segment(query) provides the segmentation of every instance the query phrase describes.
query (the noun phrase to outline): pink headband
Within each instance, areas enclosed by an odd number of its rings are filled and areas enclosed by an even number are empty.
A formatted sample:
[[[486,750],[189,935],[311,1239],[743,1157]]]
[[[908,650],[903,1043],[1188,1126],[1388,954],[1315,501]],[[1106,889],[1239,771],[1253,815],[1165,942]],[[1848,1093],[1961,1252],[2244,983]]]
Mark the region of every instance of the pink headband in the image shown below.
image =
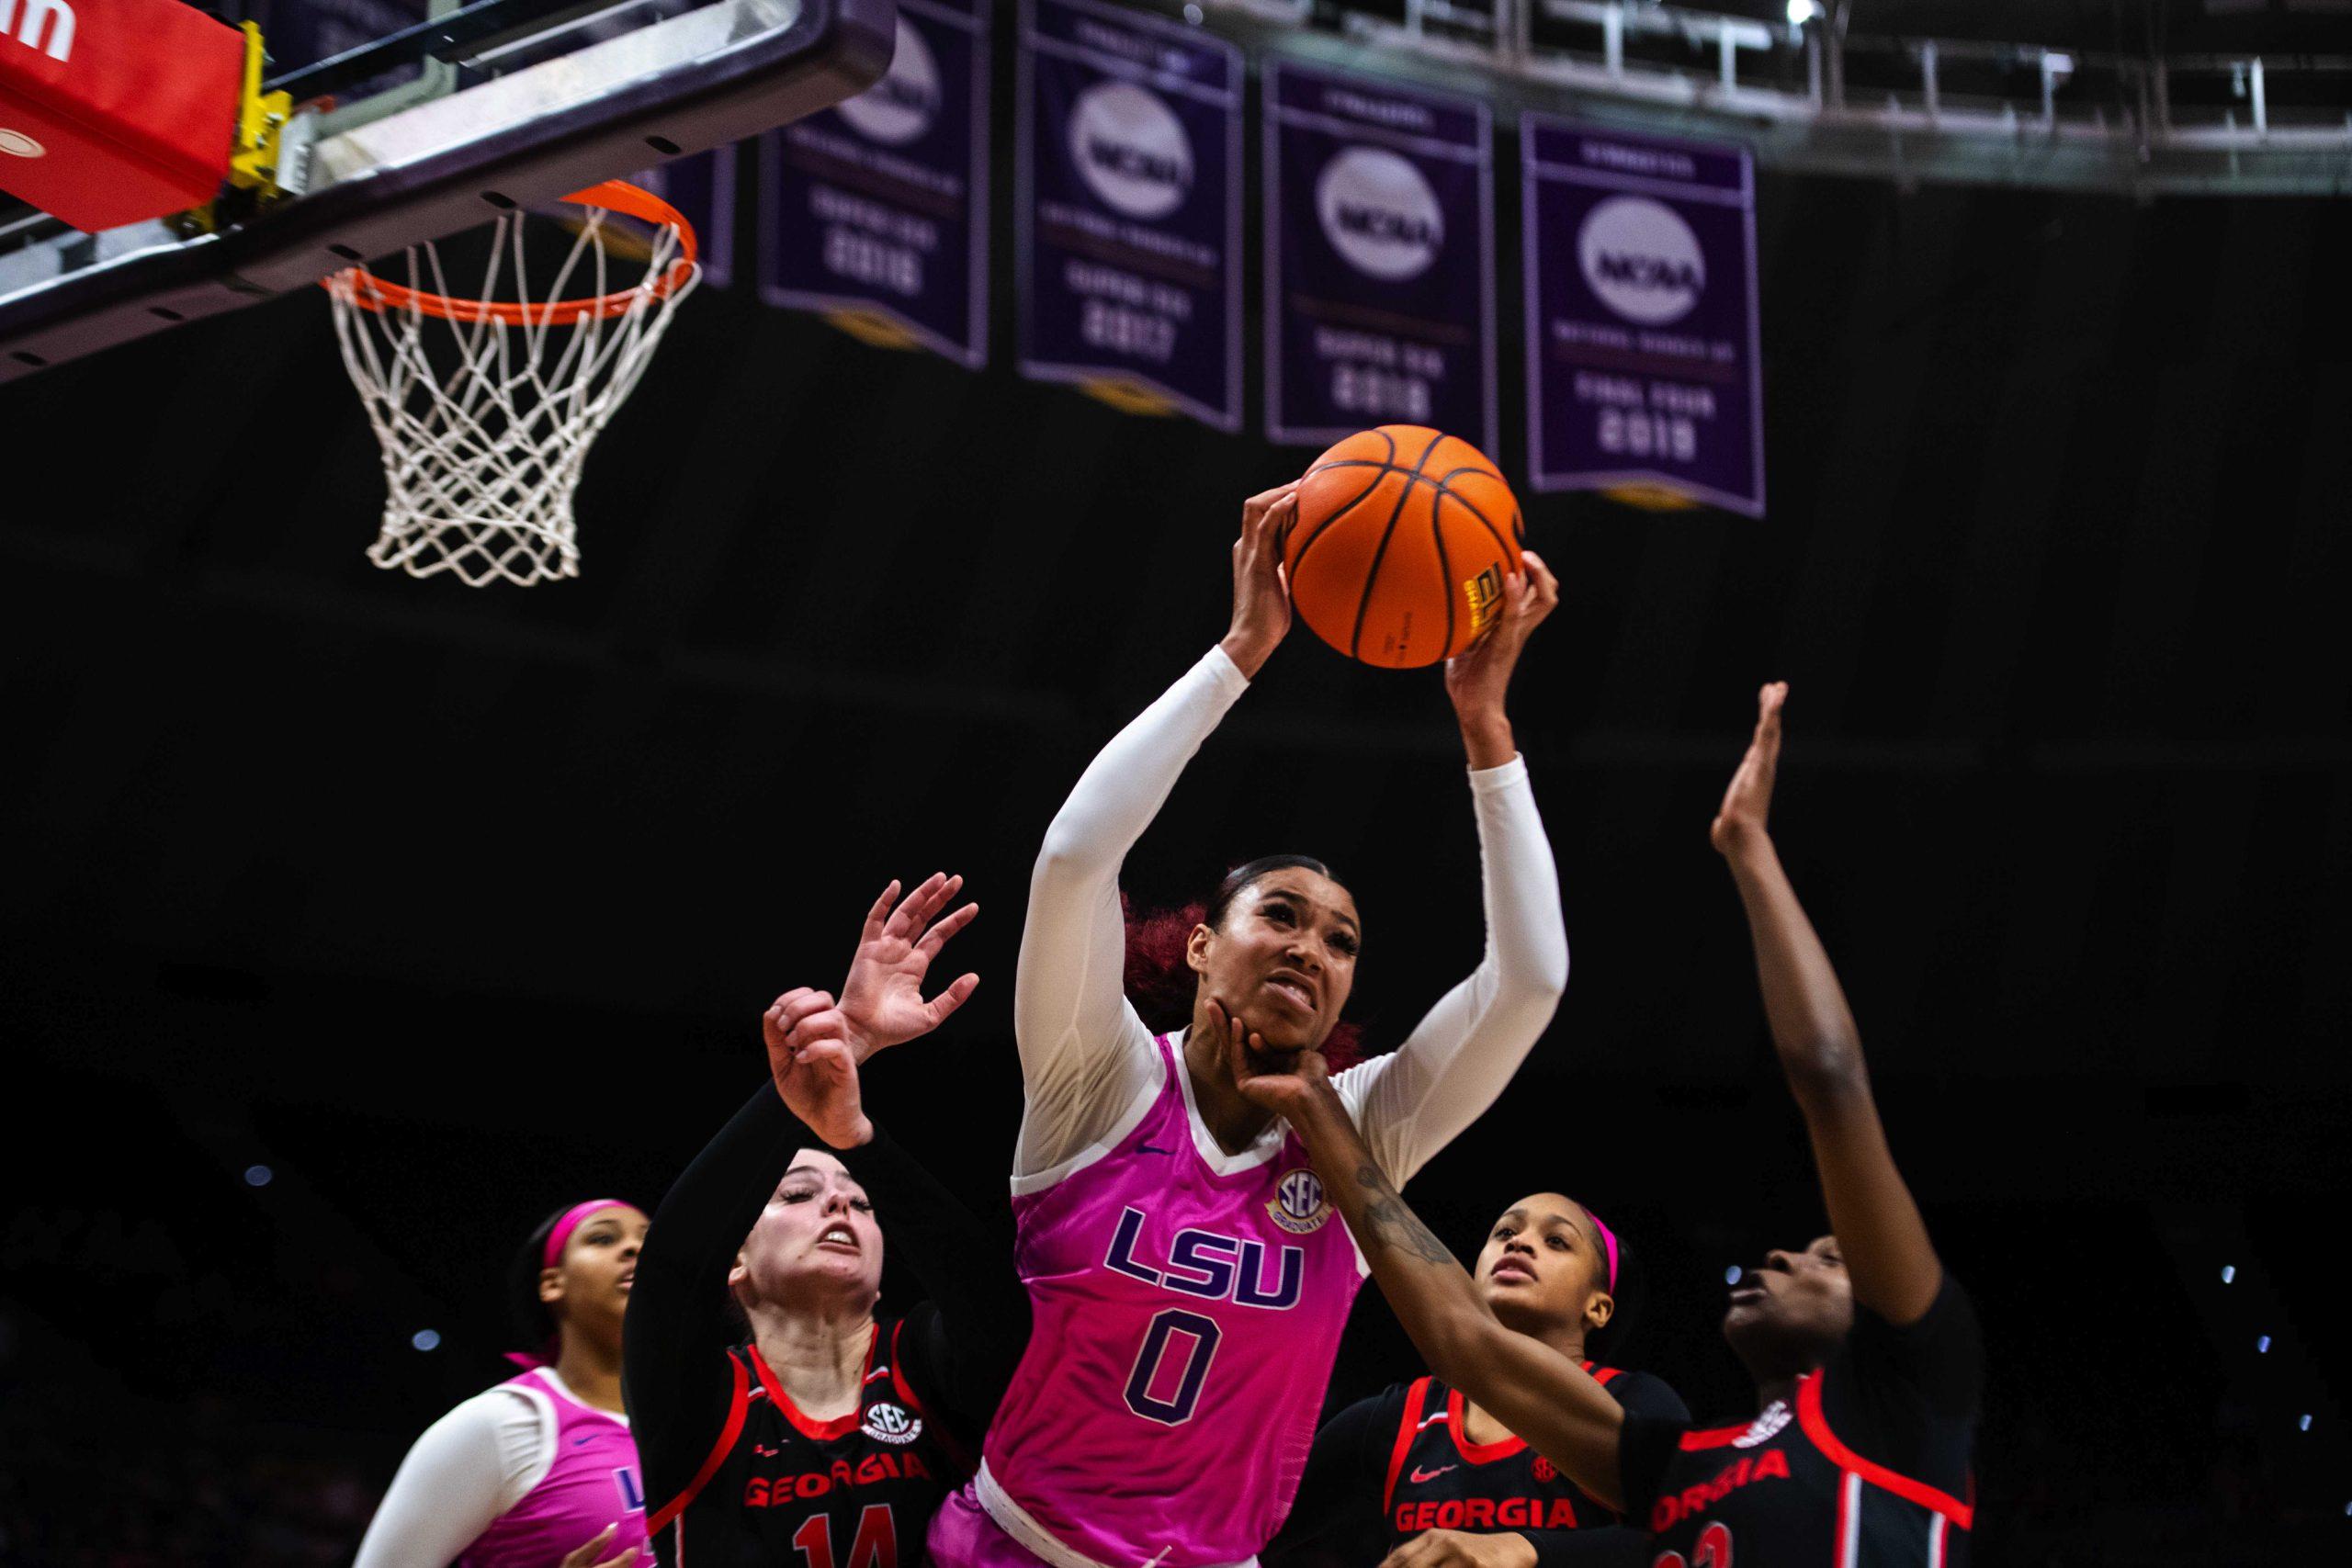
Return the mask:
[[[1604,1245],[1608,1267],[1608,1287],[1612,1296],[1617,1287],[1620,1251],[1618,1242],[1613,1233],[1596,1213],[1586,1207],[1584,1212],[1600,1235]]]
[[[617,1207],[634,1207],[625,1201],[606,1198],[582,1202],[566,1211],[556,1222],[551,1229],[542,1255],[542,1268],[551,1268],[557,1265],[572,1233],[590,1214],[605,1209]]]

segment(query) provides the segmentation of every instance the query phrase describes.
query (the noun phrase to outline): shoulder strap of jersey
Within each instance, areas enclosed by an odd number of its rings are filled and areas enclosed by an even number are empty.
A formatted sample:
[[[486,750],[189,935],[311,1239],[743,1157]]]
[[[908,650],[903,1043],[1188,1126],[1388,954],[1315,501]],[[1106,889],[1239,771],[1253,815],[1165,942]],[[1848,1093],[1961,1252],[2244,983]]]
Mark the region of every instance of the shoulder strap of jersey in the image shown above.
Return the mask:
[[[901,1332],[906,1319],[902,1316],[891,1324],[888,1352],[891,1381],[902,1402],[918,1416],[929,1419],[930,1414],[905,1375],[901,1349]]]
[[[1597,1366],[1588,1359],[1579,1364],[1593,1379],[1597,1384],[1605,1387],[1611,1382],[1623,1374],[1620,1369]]]
[[[1821,1391],[1824,1373],[1818,1370],[1800,1381],[1795,1403],[1798,1418],[1807,1438],[1838,1468],[1858,1475],[1864,1481],[1942,1516],[1963,1529],[1972,1529],[1973,1506],[1930,1485],[1878,1464],[1855,1452],[1831,1431],[1823,1409]]]
[[[1397,1432],[1386,1468],[1383,1494],[1384,1517],[1392,1506],[1394,1489],[1413,1440],[1418,1431],[1432,1382],[1426,1374],[1408,1385]]]
[[[716,1473],[739,1441],[747,1415],[750,1374],[744,1360],[731,1351],[727,1354],[733,1377],[729,1416],[715,1444],[684,1490],[649,1517],[647,1526],[649,1537],[657,1536],[685,1510]]]

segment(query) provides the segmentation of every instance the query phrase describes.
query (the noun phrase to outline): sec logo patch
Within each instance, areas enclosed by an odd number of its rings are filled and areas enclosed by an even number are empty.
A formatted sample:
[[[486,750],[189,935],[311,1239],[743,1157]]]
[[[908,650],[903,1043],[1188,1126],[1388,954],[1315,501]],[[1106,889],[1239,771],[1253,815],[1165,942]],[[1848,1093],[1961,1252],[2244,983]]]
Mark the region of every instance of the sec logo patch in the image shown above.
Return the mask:
[[[1275,1223],[1291,1235],[1307,1235],[1320,1229],[1332,1213],[1319,1179],[1311,1169],[1295,1168],[1285,1173],[1278,1182],[1274,1197],[1267,1202],[1268,1212]]]
[[[865,1435],[876,1440],[896,1445],[903,1445],[915,1441],[922,1433],[922,1421],[894,1404],[877,1403],[867,1408],[861,1428]]]

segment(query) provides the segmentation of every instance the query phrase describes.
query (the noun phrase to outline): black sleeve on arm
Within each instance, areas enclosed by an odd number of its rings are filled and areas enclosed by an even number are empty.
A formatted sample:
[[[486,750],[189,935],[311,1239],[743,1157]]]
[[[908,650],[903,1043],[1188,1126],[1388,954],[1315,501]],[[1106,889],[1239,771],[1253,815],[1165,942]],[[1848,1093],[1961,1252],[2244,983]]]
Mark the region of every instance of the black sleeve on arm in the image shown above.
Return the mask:
[[[986,1428],[1026,1346],[1030,1328],[1030,1306],[1014,1268],[1014,1238],[1008,1224],[985,1222],[970,1211],[943,1182],[877,1125],[869,1144],[836,1153],[873,1201],[890,1260],[905,1265],[930,1298],[905,1314],[899,1331],[899,1366],[919,1396],[975,1438]]]
[[[706,1460],[729,1415],[733,1382],[722,1352],[741,1334],[727,1307],[726,1280],[742,1242],[799,1148],[816,1141],[786,1109],[770,1081],[763,1079],[759,1089],[677,1178],[655,1213],[636,1270],[624,1332],[624,1388],[650,1501],[657,1509],[684,1491]]]
[[[1820,1387],[1823,1413],[1833,1434],[1863,1457],[1956,1496],[1964,1497],[1984,1367],[1982,1335],[1971,1300],[1947,1270],[1929,1310],[1916,1323],[1899,1327],[1858,1304],[1853,1327],[1826,1367]]]
[[[1538,1568],[1648,1568],[1652,1552],[1652,1538],[1647,1531],[1619,1526],[1574,1529],[1521,1529],[1517,1531],[1535,1548]]]
[[[1577,1530],[1525,1529],[1519,1531],[1536,1548],[1537,1568],[1647,1568],[1651,1538],[1646,1530],[1629,1525],[1584,1528]],[[1643,1420],[1672,1434],[1675,1440],[1690,1423],[1687,1406],[1671,1386],[1654,1375],[1640,1371],[1623,1371],[1605,1386],[1628,1415],[1627,1428]],[[1641,1516],[1629,1511],[1625,1517],[1637,1524]],[[1629,1491],[1634,1483],[1630,1472],[1626,1472]],[[1650,1482],[1645,1490],[1654,1490],[1656,1482]],[[1627,1451],[1621,1441],[1621,1456]]]
[[[1261,1555],[1272,1563],[1351,1527],[1368,1529],[1379,1523],[1387,1455],[1402,1417],[1406,1385],[1398,1385],[1347,1406],[1323,1425],[1313,1441],[1304,1475],[1286,1518]]]
[[[1646,1517],[1683,1436],[1691,1425],[1688,1417],[1652,1417],[1629,1409],[1620,1433],[1619,1460],[1624,1518],[1639,1523]]]
[[[1679,1395],[1661,1379],[1648,1372],[1626,1371],[1611,1380],[1606,1389],[1630,1416],[1674,1421],[1687,1427],[1690,1420],[1689,1410]]]

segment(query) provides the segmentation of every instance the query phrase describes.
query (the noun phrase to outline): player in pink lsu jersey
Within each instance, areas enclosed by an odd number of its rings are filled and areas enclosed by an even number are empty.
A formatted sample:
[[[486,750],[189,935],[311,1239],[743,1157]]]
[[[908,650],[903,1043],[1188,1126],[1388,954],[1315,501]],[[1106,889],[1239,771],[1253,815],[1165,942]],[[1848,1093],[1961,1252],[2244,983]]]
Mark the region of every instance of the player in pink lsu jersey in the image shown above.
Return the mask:
[[[1189,1030],[1155,1038],[1124,992],[1120,866],[1192,757],[1287,632],[1292,612],[1275,561],[1295,504],[1288,485],[1248,502],[1234,559],[1234,613],[1227,637],[1097,756],[1049,828],[1035,871],[1016,980],[1015,1025],[1027,1099],[1012,1178],[1019,1269],[1032,1298],[1035,1332],[986,1439],[978,1474],[933,1517],[930,1552],[947,1568],[1199,1568],[1250,1562],[1282,1521],[1302,1474],[1335,1350],[1363,1267],[1295,1137],[1239,1096],[1224,1047],[1230,1032],[1275,1064],[1329,1038],[1351,989],[1362,928],[1351,895],[1316,860],[1295,855],[1253,862],[1227,876],[1185,950],[1197,980]],[[1567,957],[1552,855],[1504,709],[1504,691],[1529,632],[1557,604],[1557,583],[1532,554],[1493,632],[1445,671],[1466,749],[1484,872],[1487,948],[1476,971],[1436,1003],[1398,1049],[1341,1074],[1339,1089],[1388,1176],[1402,1183],[1492,1102],[1550,1020],[1566,980]]]
[[[509,1273],[510,1307],[533,1350],[510,1356],[525,1371],[457,1405],[418,1438],[403,1461],[357,1550],[356,1568],[628,1568],[650,1558],[640,1462],[620,1394],[622,1326],[649,1219],[641,1210],[616,1199],[596,1199],[569,1206],[548,1217],[528,1238]]]

